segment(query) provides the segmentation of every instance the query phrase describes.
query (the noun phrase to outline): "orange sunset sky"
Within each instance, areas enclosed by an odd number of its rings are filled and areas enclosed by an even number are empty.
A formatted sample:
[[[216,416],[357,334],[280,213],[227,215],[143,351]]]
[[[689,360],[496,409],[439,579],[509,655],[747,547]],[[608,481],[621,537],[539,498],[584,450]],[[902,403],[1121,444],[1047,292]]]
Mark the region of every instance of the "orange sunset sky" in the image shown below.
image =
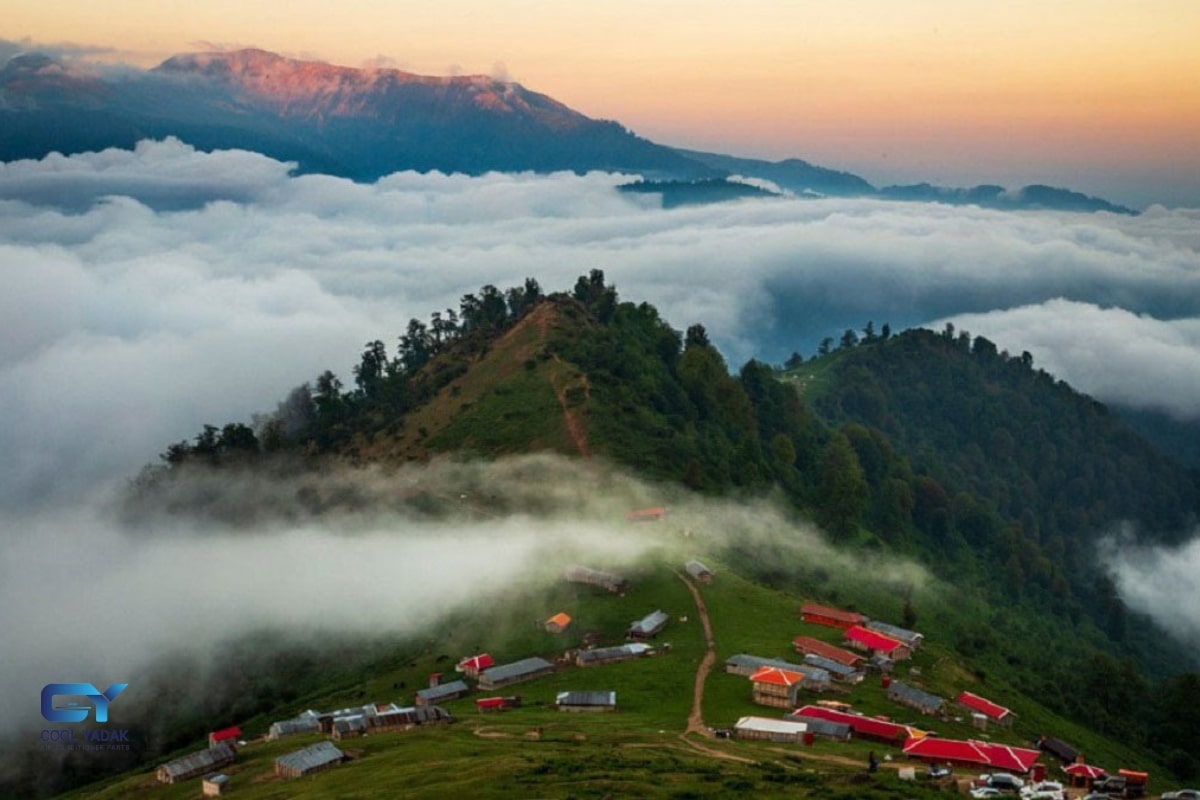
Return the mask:
[[[249,46],[352,66],[379,64],[425,74],[484,73],[506,76],[595,117],[615,119],[642,135],[664,143],[775,159],[793,156],[858,173],[877,184],[918,180],[961,185],[993,182],[1013,186],[1036,181],[1065,185],[1132,204],[1200,205],[1200,0],[922,0],[739,0],[657,0],[592,2],[529,0],[405,2],[395,0],[289,1],[73,0],[3,0],[0,37],[29,46],[70,44],[104,49],[95,57],[149,66],[178,51]]]

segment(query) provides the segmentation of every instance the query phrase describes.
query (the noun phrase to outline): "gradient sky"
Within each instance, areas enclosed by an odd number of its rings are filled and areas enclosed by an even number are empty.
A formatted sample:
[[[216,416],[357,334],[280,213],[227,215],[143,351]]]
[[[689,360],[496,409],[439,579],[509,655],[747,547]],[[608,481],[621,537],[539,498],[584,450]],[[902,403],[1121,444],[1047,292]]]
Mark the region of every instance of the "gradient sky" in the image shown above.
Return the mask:
[[[112,49],[106,56],[148,65],[179,51],[246,45],[353,66],[372,62],[428,74],[453,72],[503,74],[592,116],[615,119],[654,141],[770,158],[799,156],[824,165],[853,170],[877,184],[921,179],[950,184],[1047,182],[1066,185],[1139,206],[1155,201],[1200,207],[1200,3],[1195,0],[988,0],[846,0],[837,4],[804,0],[651,0],[584,3],[545,0],[409,2],[367,0],[266,2],[253,0],[112,0],[103,4],[74,0],[8,1],[0,20],[0,38]]]

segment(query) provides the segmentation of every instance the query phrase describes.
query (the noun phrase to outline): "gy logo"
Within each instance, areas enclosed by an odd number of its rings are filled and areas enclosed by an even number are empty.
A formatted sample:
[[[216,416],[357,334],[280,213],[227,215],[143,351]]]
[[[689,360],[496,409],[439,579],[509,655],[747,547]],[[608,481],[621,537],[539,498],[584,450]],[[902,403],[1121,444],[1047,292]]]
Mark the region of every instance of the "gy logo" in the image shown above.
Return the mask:
[[[91,700],[95,708],[95,718],[98,723],[107,722],[108,704],[126,689],[128,683],[118,683],[110,685],[102,694],[92,684],[80,683],[46,684],[41,693],[41,713],[46,720],[52,722],[80,722],[87,719],[90,710],[85,707],[54,708],[54,698],[58,696],[84,696]]]

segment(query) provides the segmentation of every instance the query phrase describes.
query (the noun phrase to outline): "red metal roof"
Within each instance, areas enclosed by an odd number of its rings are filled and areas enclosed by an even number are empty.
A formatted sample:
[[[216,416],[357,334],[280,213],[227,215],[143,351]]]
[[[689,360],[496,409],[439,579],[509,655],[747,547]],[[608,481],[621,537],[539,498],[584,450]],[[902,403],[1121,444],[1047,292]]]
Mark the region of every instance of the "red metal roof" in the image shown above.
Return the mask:
[[[861,644],[869,649],[885,653],[891,653],[903,646],[903,642],[884,635],[872,630],[859,626],[855,626],[846,630],[845,637],[850,640]]]
[[[1028,772],[1040,755],[1039,751],[979,741],[966,741],[942,739],[927,736],[919,739],[910,739],[904,744],[903,752],[912,757],[968,763],[1018,773]]]
[[[847,611],[840,609],[812,603],[807,603],[802,606],[801,613],[804,618],[815,617],[833,620],[851,625],[856,625],[866,621],[866,617],[860,613]]]
[[[663,507],[648,508],[633,510],[627,513],[627,520],[632,521],[657,521],[663,519],[667,513],[667,509]]]
[[[1081,777],[1089,779],[1094,779],[1108,775],[1107,771],[1102,768],[1093,765],[1083,764],[1073,764],[1063,768],[1066,773],[1075,777]]]
[[[475,700],[477,708],[495,708],[502,707],[506,699],[502,697],[488,697]]]
[[[925,735],[922,731],[911,727],[856,714],[848,713],[817,705],[807,705],[792,713],[796,716],[807,716],[847,724],[857,734],[888,740],[914,739]]]
[[[459,672],[468,669],[482,670],[490,667],[494,665],[494,660],[490,654],[485,653],[463,659],[457,666]]]
[[[993,702],[972,693],[964,691],[957,697],[957,702],[967,707],[984,714],[992,719],[1000,720],[1012,714],[1010,710]]]
[[[793,643],[796,650],[817,655],[847,666],[855,666],[863,660],[863,656],[853,652],[835,646],[814,638],[802,636],[794,639]]]
[[[788,687],[800,683],[804,676],[800,673],[775,667],[763,666],[749,678],[754,683],[764,683]]]
[[[212,732],[209,736],[211,742],[218,742],[235,739],[241,736],[242,732],[240,727],[234,726],[227,728]]]

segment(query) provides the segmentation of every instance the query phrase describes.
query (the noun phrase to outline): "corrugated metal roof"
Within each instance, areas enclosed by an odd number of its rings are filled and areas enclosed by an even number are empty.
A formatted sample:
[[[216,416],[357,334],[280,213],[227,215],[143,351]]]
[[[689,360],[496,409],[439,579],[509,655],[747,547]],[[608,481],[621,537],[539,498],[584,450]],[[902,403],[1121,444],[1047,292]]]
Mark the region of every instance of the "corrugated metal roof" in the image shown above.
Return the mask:
[[[592,649],[579,652],[577,658],[583,663],[590,663],[634,657],[643,655],[652,649],[648,645],[640,643],[631,643],[626,645]]]
[[[745,654],[738,654],[727,659],[726,664],[730,666],[758,669],[765,667],[773,667],[803,674],[805,666],[776,659],[772,659]]]
[[[556,704],[560,706],[595,706],[616,707],[616,691],[569,691],[557,693]]]
[[[214,747],[208,748],[171,761],[164,765],[165,771],[173,777],[183,775],[194,774],[226,764],[233,760],[235,756],[235,749],[229,743],[220,743]]]
[[[427,701],[432,700],[436,700],[461,694],[468,692],[469,688],[466,683],[460,680],[457,680],[449,683],[442,684],[436,687],[431,687],[417,691],[416,695],[420,698]]]
[[[339,761],[344,757],[342,751],[328,741],[321,741],[295,752],[287,754],[276,759],[276,764],[283,767],[305,772]]]
[[[305,716],[287,720],[277,721],[270,726],[269,736],[276,738],[319,730],[320,726],[318,719],[314,716],[310,717]]]
[[[870,649],[886,653],[890,653],[904,645],[900,640],[887,636],[877,631],[860,626],[854,626],[845,631],[845,636],[848,640],[862,644]]]
[[[917,632],[897,626],[875,620],[870,620],[865,623],[866,627],[880,632],[886,635],[910,644],[918,642],[924,638],[923,635]]]
[[[795,735],[805,733],[808,729],[806,723],[779,719],[753,716],[741,717],[735,725],[735,730],[744,730],[767,733]]]
[[[810,653],[804,656],[805,663],[839,676],[846,677],[858,674],[858,670],[824,657]]]
[[[354,732],[362,732],[366,730],[367,726],[367,717],[363,715],[339,718],[333,721],[333,727],[339,734],[343,735]]]
[[[638,621],[633,623],[630,628],[630,633],[653,634],[660,630],[666,625],[669,620],[669,615],[660,610],[656,610]]]
[[[851,725],[822,719],[806,715],[792,714],[789,718],[808,726],[809,731],[817,735],[838,738],[847,738],[851,732]]]
[[[925,708],[940,709],[945,703],[945,699],[937,695],[926,692],[898,681],[893,681],[888,690],[889,696],[899,697],[906,701]]]
[[[490,668],[482,672],[481,676],[485,679],[492,682],[510,680],[547,670],[553,670],[553,664],[539,657],[532,657],[515,662]]]

